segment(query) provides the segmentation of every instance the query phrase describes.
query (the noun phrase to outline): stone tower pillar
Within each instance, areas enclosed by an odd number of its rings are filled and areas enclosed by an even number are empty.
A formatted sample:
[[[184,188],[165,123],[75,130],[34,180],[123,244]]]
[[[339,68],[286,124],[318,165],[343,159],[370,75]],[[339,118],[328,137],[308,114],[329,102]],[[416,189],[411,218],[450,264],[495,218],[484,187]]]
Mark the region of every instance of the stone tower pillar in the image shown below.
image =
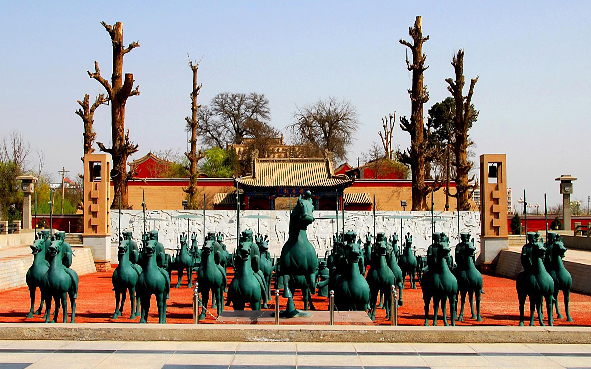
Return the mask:
[[[22,222],[22,230],[33,230],[32,219],[31,196],[35,192],[34,184],[37,180],[37,178],[28,174],[23,176],[19,176],[15,179],[21,180],[21,189],[24,195],[23,201]]]
[[[85,247],[91,248],[95,264],[97,271],[110,271],[111,253],[110,207],[112,199],[110,192],[110,180],[111,160],[109,155],[105,154],[86,154],[84,157],[84,188],[83,192],[84,198],[84,224],[83,243]]]

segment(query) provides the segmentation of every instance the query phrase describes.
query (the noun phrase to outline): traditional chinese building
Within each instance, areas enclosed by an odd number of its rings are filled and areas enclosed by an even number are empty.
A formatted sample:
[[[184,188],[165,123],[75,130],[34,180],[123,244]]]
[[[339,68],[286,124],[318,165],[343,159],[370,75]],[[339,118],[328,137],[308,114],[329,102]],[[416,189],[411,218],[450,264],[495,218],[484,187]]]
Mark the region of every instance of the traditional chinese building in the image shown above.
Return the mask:
[[[139,178],[161,178],[166,177],[166,174],[170,171],[171,167],[174,163],[160,158],[155,155],[150,151],[148,154],[130,163],[129,162],[130,169],[134,177]]]

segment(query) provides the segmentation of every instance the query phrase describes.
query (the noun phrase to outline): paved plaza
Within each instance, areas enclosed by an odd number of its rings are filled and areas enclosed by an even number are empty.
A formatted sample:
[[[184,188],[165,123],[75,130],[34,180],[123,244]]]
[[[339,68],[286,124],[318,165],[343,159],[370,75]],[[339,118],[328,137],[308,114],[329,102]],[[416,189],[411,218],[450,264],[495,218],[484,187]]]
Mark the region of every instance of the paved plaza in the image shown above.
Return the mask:
[[[591,368],[591,344],[490,344],[364,343],[218,342],[176,342],[69,341],[8,341],[0,341],[0,369],[35,368],[156,368],[160,369],[241,368],[411,368],[442,368],[465,367],[510,368],[517,367],[550,368]]]

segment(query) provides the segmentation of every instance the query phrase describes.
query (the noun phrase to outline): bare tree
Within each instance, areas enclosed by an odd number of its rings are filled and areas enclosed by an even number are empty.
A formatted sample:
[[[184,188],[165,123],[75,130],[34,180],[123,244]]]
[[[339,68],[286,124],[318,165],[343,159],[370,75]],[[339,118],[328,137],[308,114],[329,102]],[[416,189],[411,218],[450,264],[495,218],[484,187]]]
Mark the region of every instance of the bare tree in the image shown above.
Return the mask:
[[[408,58],[408,53],[406,59],[407,69],[412,72],[412,88],[408,90],[411,101],[411,114],[410,121],[405,117],[400,117],[401,128],[410,134],[411,140],[411,147],[404,153],[403,158],[405,163],[410,164],[412,175],[412,211],[427,210],[426,199],[427,194],[432,191],[434,185],[426,186],[425,179],[430,171],[427,165],[429,155],[431,154],[428,145],[428,141],[425,136],[425,131],[423,113],[423,104],[427,102],[430,97],[426,88],[423,84],[423,72],[429,67],[425,65],[426,56],[422,51],[422,46],[425,41],[429,40],[429,36],[423,37],[422,30],[422,18],[417,16],[413,27],[409,27],[409,34],[413,40],[412,44],[402,39],[398,42],[406,46],[412,51],[412,64]]]
[[[98,62],[95,61],[95,72],[88,71],[89,76],[99,82],[105,89],[110,100],[112,123],[112,148],[106,148],[102,142],[96,142],[102,151],[111,154],[113,161],[112,179],[115,191],[111,208],[117,208],[120,200],[122,208],[129,208],[127,186],[128,174],[126,169],[128,156],[137,152],[138,145],[132,143],[129,139],[129,131],[125,132],[125,110],[127,99],[131,96],[139,95],[138,85],[133,89],[134,80],[133,74],[127,73],[123,76],[123,57],[133,49],[140,46],[138,42],[131,42],[126,49],[123,44],[123,24],[119,21],[112,26],[102,22],[101,23],[111,37],[113,50],[113,69],[111,83],[101,76]]]
[[[250,94],[225,92],[216,95],[212,100],[209,107],[205,106],[199,109],[197,120],[199,121],[198,132],[206,146],[212,147],[217,146],[224,149],[228,144],[242,144],[245,138],[255,138],[258,133],[252,129],[257,126],[253,123],[270,127],[268,123],[270,119],[269,101],[263,94],[251,93]]]
[[[83,135],[84,139],[84,155],[93,153],[95,151],[92,147],[96,137],[96,134],[93,129],[94,117],[94,112],[99,106],[108,102],[108,98],[105,98],[105,94],[99,94],[96,98],[94,103],[90,106],[89,99],[89,95],[85,94],[83,101],[78,100],[77,102],[82,107],[74,112],[83,120],[84,127],[84,131]],[[84,161],[83,156],[80,160]]]
[[[193,80],[191,96],[191,117],[186,117],[187,128],[191,133],[190,143],[191,147],[189,152],[184,152],[190,163],[189,171],[190,177],[189,187],[185,191],[188,195],[188,209],[197,209],[198,203],[197,194],[198,196],[197,179],[198,175],[197,162],[205,156],[201,150],[197,154],[197,130],[199,126],[199,122],[197,112],[200,107],[197,103],[197,97],[203,84],[197,84],[197,77],[199,62],[194,62],[189,59],[189,65],[192,71]]]
[[[393,159],[394,151],[392,147],[393,143],[393,132],[395,124],[396,119],[395,112],[387,117],[382,118],[382,129],[379,133],[386,158]]]
[[[463,90],[465,82],[463,72],[463,65],[464,51],[460,49],[457,54],[453,58],[451,63],[455,71],[455,80],[447,77],[446,82],[449,84],[448,89],[453,96],[455,101],[455,112],[454,121],[453,140],[455,159],[456,179],[455,177],[456,184],[458,207],[461,210],[470,210],[469,200],[472,196],[475,186],[470,184],[469,173],[473,166],[472,162],[468,160],[468,147],[472,144],[468,132],[478,113],[474,109],[471,103],[474,87],[479,77],[471,79],[468,95],[464,97]]]
[[[352,143],[353,135],[359,126],[359,122],[355,108],[348,102],[340,102],[331,96],[326,100],[319,100],[314,104],[302,108],[298,108],[294,114],[295,122],[288,127],[295,136],[296,143],[308,145],[319,154],[327,150],[333,153],[335,159],[346,160],[346,148]]]

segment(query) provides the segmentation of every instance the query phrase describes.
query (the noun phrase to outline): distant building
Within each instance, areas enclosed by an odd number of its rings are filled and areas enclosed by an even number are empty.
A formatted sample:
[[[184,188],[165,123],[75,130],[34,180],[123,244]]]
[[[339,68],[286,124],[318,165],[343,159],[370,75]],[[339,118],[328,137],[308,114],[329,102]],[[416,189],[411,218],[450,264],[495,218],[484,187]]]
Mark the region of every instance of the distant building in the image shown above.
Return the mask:
[[[507,210],[508,214],[514,214],[515,212],[512,196],[512,188],[507,188]]]
[[[155,155],[150,151],[148,154],[140,158],[129,163],[130,169],[133,174],[133,177],[138,178],[165,178],[167,173],[169,173],[171,167],[174,163],[160,158]]]

